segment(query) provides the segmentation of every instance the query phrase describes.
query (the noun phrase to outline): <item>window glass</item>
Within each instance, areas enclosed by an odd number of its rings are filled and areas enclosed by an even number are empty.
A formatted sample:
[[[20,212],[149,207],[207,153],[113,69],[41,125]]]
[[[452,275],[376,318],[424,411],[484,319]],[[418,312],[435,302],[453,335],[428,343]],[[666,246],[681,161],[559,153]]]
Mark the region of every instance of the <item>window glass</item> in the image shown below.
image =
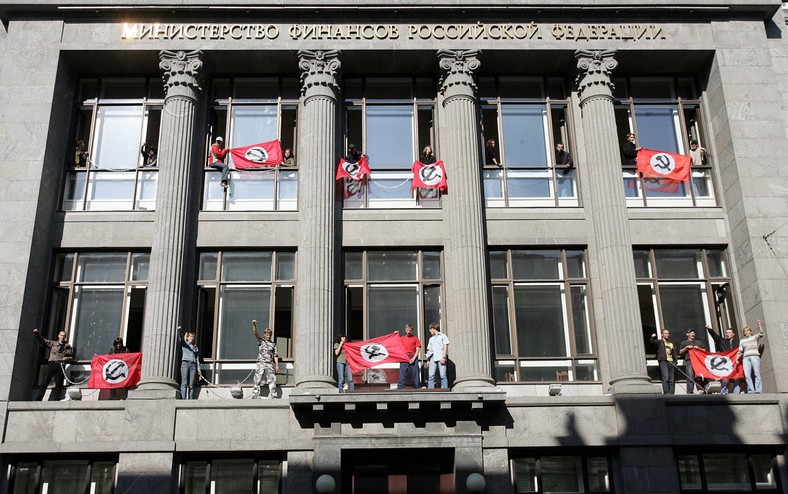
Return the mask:
[[[74,258],[75,257],[73,253],[66,253],[62,254],[57,254],[55,260],[55,264],[53,277],[53,281],[70,281],[72,276],[72,270]]]
[[[88,465],[88,461],[48,461],[43,464],[41,481],[42,487],[42,492],[49,494],[70,494],[84,491],[87,478]]]
[[[219,351],[218,358],[223,359],[254,359],[258,352],[257,347],[250,335],[249,328],[251,320],[269,321],[271,287],[227,286],[222,286],[221,293],[221,310]]]
[[[517,494],[524,493],[532,493],[537,492],[537,483],[536,460],[532,458],[519,458],[515,460],[516,490]]]
[[[664,325],[683,335],[690,328],[696,329],[696,339],[702,342],[708,350],[709,345],[707,332],[702,330],[707,323],[708,318],[706,312],[706,289],[698,284],[682,285],[673,285],[661,284],[659,288],[662,307],[671,309],[663,311]]]
[[[508,278],[508,272],[507,265],[508,267],[507,252],[505,251],[493,251],[489,253],[490,259],[490,276],[494,279],[504,279]]]
[[[110,494],[113,492],[114,474],[114,462],[95,462],[92,467],[91,472],[91,481],[90,490],[91,494]]]
[[[567,267],[567,273],[569,278],[585,278],[584,251],[566,251]]]
[[[647,278],[651,277],[651,272],[649,267],[650,263],[649,255],[649,251],[645,250],[635,250],[633,254],[634,258],[635,271],[637,278]]]
[[[139,158],[139,151],[138,147],[141,140],[141,134],[143,118],[143,106],[104,106],[99,108],[96,123],[94,139],[95,143],[92,158],[96,167],[106,169],[132,169],[137,166]]]
[[[751,460],[757,488],[760,489],[776,488],[776,482],[773,458],[769,455],[751,455]]]
[[[395,251],[381,252],[372,251],[368,253],[369,281],[384,281],[413,280],[417,279],[417,253],[413,252],[399,252]]]
[[[638,145],[650,149],[678,153],[683,153],[683,146],[680,142],[678,130],[678,108],[671,105],[660,106],[656,105],[636,105],[636,111],[637,133],[639,138]]]
[[[73,340],[74,351],[76,360],[89,360],[96,354],[105,354],[107,348],[111,347],[113,339],[119,334],[123,312],[124,292],[123,287],[80,287],[75,288],[73,315],[75,322]]]
[[[431,280],[440,279],[441,277],[441,269],[440,252],[428,251],[424,251],[422,254],[423,278]]]
[[[367,110],[366,131],[367,129],[366,153],[370,161],[370,168],[379,169],[410,168],[414,160],[413,133],[413,121],[414,111],[412,106],[368,106]]]
[[[703,459],[707,482],[710,490],[725,490],[750,491],[750,486],[748,476],[746,455],[742,454],[704,454]]]
[[[265,493],[274,493],[279,492],[280,464],[279,461],[270,460],[268,461],[258,461],[258,492],[262,494]]]
[[[586,287],[582,285],[571,287],[572,311],[576,352],[579,354],[592,354],[590,329],[588,325],[588,315],[586,309]]]
[[[661,249],[655,251],[657,274],[660,278],[688,278],[695,279],[700,277],[700,270],[701,266],[700,262],[701,254],[699,250],[681,250],[675,249],[665,250]]]
[[[212,464],[211,478],[212,482],[212,491],[224,493],[233,493],[252,492],[253,470],[254,462],[250,459],[248,460],[215,460]]]
[[[554,357],[567,355],[563,317],[562,290],[560,286],[523,286],[517,285],[514,290],[515,302],[515,314],[518,331],[517,335],[519,355],[527,357]]]
[[[603,457],[591,457],[587,458],[588,470],[589,491],[593,492],[610,492],[610,481],[607,458]]]
[[[145,78],[108,78],[103,80],[100,97],[107,100],[128,99],[142,99],[146,94]],[[159,82],[162,87],[164,85]]]
[[[123,282],[125,278],[125,272],[127,259],[127,255],[125,254],[81,254],[78,259],[77,274],[78,281],[85,282]]]
[[[373,285],[368,288],[368,338],[375,338],[398,330],[404,325],[403,321],[418,321],[418,290],[416,286],[377,286]]]
[[[363,278],[363,253],[359,252],[345,252],[345,279],[356,280]]]
[[[544,492],[555,493],[578,493],[584,491],[583,482],[582,462],[580,457],[542,457],[540,462],[542,483]]]
[[[295,252],[279,252],[277,255],[277,273],[276,280],[291,280],[295,278]]]
[[[499,94],[501,98],[517,98],[540,99],[544,99],[543,88],[543,82],[541,77],[509,77],[499,77]]]
[[[35,494],[37,464],[35,463],[26,462],[17,464],[15,470],[13,494]]]
[[[504,163],[510,167],[546,167],[548,163],[545,134],[545,111],[541,106],[537,107],[518,105],[502,105],[501,111],[504,141]]]
[[[495,286],[492,290],[493,314],[493,326],[495,337],[495,348],[496,354],[505,355],[512,354],[512,346],[510,334],[511,334],[509,323],[509,304],[508,287],[504,286]]]
[[[724,255],[724,251],[714,250],[707,250],[707,258],[709,271],[709,275],[713,277],[722,277],[726,276],[726,272]]]
[[[234,106],[231,113],[233,125],[231,145],[234,147],[244,146],[277,139],[277,105],[267,105],[265,106]]]
[[[184,490],[184,494],[205,494],[205,482],[207,466],[207,462],[201,461],[194,461],[185,463],[183,476]]]
[[[271,270],[272,252],[229,252],[224,254],[222,261],[222,281],[271,281]]]
[[[514,279],[558,279],[561,275],[560,271],[561,251],[512,251],[512,259],[514,275]]]
[[[148,277],[148,273],[150,261],[150,255],[146,253],[137,253],[132,255],[132,265],[131,280],[136,281],[146,281]]]
[[[434,322],[440,325],[441,317],[441,286],[424,286],[424,317],[425,325],[428,325]],[[425,339],[428,334],[425,333]]]
[[[216,272],[218,260],[217,254],[213,252],[201,253],[199,263],[199,280],[216,280]]]
[[[673,82],[672,78],[631,78],[631,89],[632,97],[638,99],[671,99],[675,97],[673,93]]]

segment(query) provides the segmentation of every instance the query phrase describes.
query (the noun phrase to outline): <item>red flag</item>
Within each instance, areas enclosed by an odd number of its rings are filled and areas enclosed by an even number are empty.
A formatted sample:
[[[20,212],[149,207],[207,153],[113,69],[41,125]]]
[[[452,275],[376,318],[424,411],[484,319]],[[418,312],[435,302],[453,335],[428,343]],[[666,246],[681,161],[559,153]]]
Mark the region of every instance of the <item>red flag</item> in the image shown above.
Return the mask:
[[[348,162],[342,158],[339,161],[337,167],[336,180],[343,178],[347,178],[358,181],[365,175],[369,175],[370,173],[367,157],[364,155],[355,163]]]
[[[357,342],[349,342],[344,345],[345,353],[350,369],[354,373],[364,369],[391,362],[408,362],[409,359],[403,346],[398,331],[393,333],[368,340]]]
[[[91,372],[88,385],[89,388],[109,389],[124,388],[134,386],[140,381],[142,358],[142,353],[117,353],[119,354],[99,355],[94,356],[91,363]]]
[[[637,171],[645,176],[653,177],[672,180],[680,182],[688,180],[691,166],[691,157],[687,155],[683,155],[641,148],[638,152],[637,157]]]
[[[661,179],[644,176],[643,179],[643,187],[646,192],[652,191],[672,194],[676,194],[680,192],[680,182],[667,179]]]
[[[737,358],[738,349],[734,349],[727,352],[719,353],[711,353],[698,349],[691,349],[689,352],[693,370],[696,376],[711,380],[728,379],[744,378],[743,367]]]
[[[279,140],[270,141],[236,148],[229,149],[235,168],[241,170],[252,169],[270,166],[275,166],[283,163],[282,151]]]
[[[446,173],[443,161],[439,161],[435,163],[426,165],[416,160],[412,165],[413,179],[413,189],[420,188],[436,188],[442,191],[447,189]]]

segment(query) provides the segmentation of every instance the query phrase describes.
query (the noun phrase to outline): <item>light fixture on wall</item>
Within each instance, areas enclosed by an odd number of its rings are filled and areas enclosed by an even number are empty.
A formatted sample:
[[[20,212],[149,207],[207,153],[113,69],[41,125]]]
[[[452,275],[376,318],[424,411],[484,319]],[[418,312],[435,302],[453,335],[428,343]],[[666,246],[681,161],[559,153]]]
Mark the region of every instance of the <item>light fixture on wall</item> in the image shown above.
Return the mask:
[[[562,390],[562,386],[559,384],[550,384],[548,390],[549,396],[558,396],[560,395]]]
[[[483,492],[486,486],[486,482],[484,478],[481,474],[477,473],[472,473],[467,477],[466,482],[466,487],[470,492],[475,493],[479,493]]]
[[[333,477],[327,474],[322,474],[316,481],[315,487],[318,493],[323,493],[328,494],[334,492],[336,488],[336,483]]]

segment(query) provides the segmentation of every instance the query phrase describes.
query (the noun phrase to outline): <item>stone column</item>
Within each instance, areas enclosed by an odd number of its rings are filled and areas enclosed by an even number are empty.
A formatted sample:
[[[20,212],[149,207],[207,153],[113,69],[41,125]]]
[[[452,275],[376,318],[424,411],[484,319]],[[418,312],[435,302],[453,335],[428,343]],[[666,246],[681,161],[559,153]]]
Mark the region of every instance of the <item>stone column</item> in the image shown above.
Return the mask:
[[[300,127],[298,149],[300,177],[299,193],[298,294],[296,298],[296,329],[298,342],[296,346],[296,384],[298,388],[333,388],[335,384],[333,377],[331,351],[334,328],[335,306],[335,267],[338,261],[335,217],[336,203],[335,164],[337,160],[337,106],[339,95],[338,72],[341,66],[338,50],[320,51],[301,50],[298,54],[301,73],[301,86]]]
[[[611,378],[610,383],[612,393],[648,393],[659,391],[651,385],[646,370],[632,249],[628,227],[626,200],[622,188],[622,176],[612,93],[611,71],[617,66],[613,50],[598,51],[578,50],[575,55],[578,61],[577,85],[580,102],[582,125],[586,140],[587,179],[589,192],[585,205],[591,215],[598,276],[594,289],[601,293],[601,310],[604,317],[603,339],[607,345]]]
[[[485,225],[480,168],[481,146],[478,130],[478,121],[475,73],[480,66],[477,50],[460,51],[440,50],[437,54],[442,75],[439,90],[440,154],[447,168],[448,192],[443,201],[443,220],[449,237],[445,246],[445,274],[447,299],[444,308],[449,323],[446,329],[450,340],[449,355],[456,368],[455,388],[484,388],[492,386],[490,348],[491,335],[488,314],[488,282],[486,256]]]
[[[165,50],[159,53],[166,93],[163,110],[159,146],[159,170],[153,241],[146,298],[142,377],[139,389],[141,397],[176,397],[175,360],[177,354],[176,327],[189,319],[184,310],[189,304],[184,294],[190,293],[189,286],[193,282],[192,267],[196,243],[194,215],[198,204],[191,190],[200,176],[201,163],[193,158],[193,145],[195,113],[201,88],[202,55],[201,51],[177,52]]]

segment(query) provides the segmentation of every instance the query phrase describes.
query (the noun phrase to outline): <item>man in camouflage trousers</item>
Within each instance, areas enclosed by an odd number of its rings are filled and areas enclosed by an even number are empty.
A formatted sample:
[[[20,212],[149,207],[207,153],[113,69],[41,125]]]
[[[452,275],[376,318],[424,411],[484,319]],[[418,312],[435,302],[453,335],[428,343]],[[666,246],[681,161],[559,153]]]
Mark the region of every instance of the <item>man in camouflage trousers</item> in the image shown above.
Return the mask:
[[[266,399],[267,397],[260,395],[261,384],[266,383],[269,387],[269,398],[277,398],[276,391],[276,373],[279,369],[279,358],[276,346],[271,340],[272,336],[272,331],[269,327],[264,330],[264,338],[261,338],[257,329],[257,321],[253,319],[253,335],[255,336],[259,349],[254,378],[254,383],[252,399]]]

